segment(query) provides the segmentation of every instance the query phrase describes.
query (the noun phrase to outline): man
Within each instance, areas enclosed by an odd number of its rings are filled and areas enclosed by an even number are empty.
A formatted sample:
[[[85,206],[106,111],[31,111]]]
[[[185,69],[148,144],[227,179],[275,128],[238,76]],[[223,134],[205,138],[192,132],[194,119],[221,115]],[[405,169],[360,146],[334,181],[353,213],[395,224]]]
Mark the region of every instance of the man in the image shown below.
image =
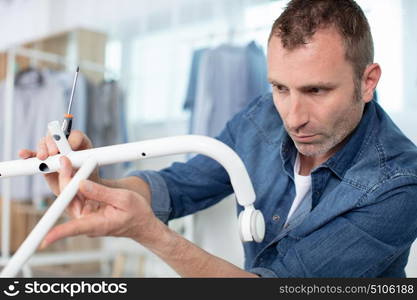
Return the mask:
[[[69,209],[74,219],[53,229],[44,240],[43,247],[61,238],[81,234],[92,236],[119,236],[130,237],[156,254],[182,276],[213,277],[404,277],[410,246],[417,236],[417,153],[415,145],[407,139],[393,123],[379,105],[372,100],[381,72],[380,66],[373,62],[373,43],[368,23],[360,7],[351,0],[293,0],[273,25],[268,46],[268,76],[274,92],[257,99],[230,121],[218,138],[236,151],[244,161],[254,185],[257,198],[255,205],[264,215],[266,222],[266,233],[263,243],[244,243],[245,265],[244,270],[206,252],[169,229],[165,224],[168,220],[198,211],[214,204],[233,192],[227,174],[219,164],[204,156],[198,156],[185,163],[175,163],[169,168],[156,172],[152,171],[136,172],[129,177],[117,180],[101,180],[96,172],[91,181],[83,181],[79,193]],[[73,172],[69,159],[62,157],[60,174],[45,175],[55,194],[59,193],[71,178]],[[44,159],[59,152],[51,138],[47,137],[40,143],[37,154],[28,150],[20,152],[23,158],[34,156]],[[92,147],[89,141],[81,132],[73,132],[69,139],[72,148],[78,150]]]

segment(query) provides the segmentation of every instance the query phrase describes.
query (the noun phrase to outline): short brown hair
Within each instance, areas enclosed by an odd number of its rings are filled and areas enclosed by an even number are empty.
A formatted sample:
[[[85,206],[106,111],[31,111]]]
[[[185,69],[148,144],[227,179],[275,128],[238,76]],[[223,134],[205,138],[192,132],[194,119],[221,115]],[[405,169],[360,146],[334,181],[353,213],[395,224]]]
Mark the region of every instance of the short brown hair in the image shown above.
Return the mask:
[[[288,3],[286,8],[273,25],[269,38],[269,40],[274,36],[279,37],[284,48],[293,49],[301,45],[306,44],[318,29],[327,28],[333,26],[340,34],[344,43],[347,61],[351,62],[356,76],[355,80],[360,80],[367,65],[373,63],[374,55],[373,42],[368,21],[362,10],[357,3],[352,0],[293,0]]]

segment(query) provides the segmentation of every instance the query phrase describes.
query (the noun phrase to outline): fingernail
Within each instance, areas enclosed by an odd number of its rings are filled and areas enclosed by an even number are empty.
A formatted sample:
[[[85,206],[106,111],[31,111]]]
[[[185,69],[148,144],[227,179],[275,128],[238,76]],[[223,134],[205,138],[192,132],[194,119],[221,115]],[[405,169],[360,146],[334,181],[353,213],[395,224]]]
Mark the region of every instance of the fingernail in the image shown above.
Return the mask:
[[[78,209],[78,210],[74,212],[74,217],[77,219],[81,218],[82,214],[80,209]]]
[[[60,165],[59,166],[59,171],[61,171],[65,170],[64,165],[65,167],[65,162],[62,156],[61,158],[60,156],[59,161]]]
[[[45,249],[47,247],[47,243],[46,240],[43,240],[39,248],[41,250]]]
[[[86,203],[88,204],[84,204],[86,205],[84,206],[82,214],[85,215],[83,214],[88,214],[92,212],[93,211],[93,207],[91,203]]]

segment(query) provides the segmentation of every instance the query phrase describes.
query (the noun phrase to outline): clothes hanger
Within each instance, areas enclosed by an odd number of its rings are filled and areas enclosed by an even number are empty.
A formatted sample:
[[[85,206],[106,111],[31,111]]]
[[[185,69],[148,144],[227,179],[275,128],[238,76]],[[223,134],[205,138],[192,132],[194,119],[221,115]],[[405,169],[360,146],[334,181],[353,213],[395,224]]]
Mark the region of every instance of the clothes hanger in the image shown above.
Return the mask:
[[[33,66],[29,66],[19,71],[18,72],[15,77],[15,81],[16,85],[25,85],[28,83],[22,83],[23,78],[27,77],[30,74],[34,74],[34,76],[36,76],[35,82],[38,86],[42,86],[44,82],[44,78],[42,73],[40,69],[38,69]]]

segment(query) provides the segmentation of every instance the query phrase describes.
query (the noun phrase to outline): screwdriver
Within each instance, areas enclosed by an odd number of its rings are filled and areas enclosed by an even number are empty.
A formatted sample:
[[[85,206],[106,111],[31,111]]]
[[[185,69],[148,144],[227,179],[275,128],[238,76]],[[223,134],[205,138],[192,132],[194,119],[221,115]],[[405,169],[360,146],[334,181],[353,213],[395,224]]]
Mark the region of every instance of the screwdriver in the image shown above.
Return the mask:
[[[67,114],[64,115],[64,118],[62,126],[62,130],[67,138],[68,138],[71,132],[73,117],[73,116],[71,113],[71,108],[73,100],[79,71],[79,67],[77,67],[77,68],[74,79],[71,93],[69,105],[68,109]]]

